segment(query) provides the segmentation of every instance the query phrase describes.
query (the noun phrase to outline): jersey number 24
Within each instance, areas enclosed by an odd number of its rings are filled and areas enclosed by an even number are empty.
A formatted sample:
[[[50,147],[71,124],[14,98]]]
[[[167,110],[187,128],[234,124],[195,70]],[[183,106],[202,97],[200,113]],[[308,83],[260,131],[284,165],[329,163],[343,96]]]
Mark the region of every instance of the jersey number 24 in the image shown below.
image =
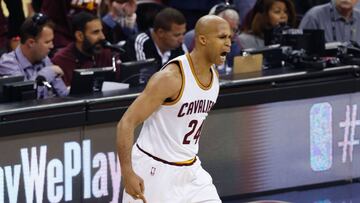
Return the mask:
[[[195,139],[195,143],[196,145],[200,137],[203,124],[203,122],[201,122],[201,124],[199,128],[197,128],[198,124],[198,121],[196,120],[191,120],[188,126],[190,129],[190,131],[184,135],[183,144],[190,144],[191,137],[193,136],[194,141]]]

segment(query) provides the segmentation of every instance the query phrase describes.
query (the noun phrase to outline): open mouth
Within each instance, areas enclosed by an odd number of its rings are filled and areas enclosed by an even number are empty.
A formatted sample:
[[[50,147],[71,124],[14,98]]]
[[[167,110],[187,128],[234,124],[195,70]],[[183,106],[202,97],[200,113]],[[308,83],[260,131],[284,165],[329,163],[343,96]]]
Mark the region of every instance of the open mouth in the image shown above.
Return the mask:
[[[226,59],[227,51],[226,53],[225,51],[221,53],[220,56],[221,60],[224,62]]]

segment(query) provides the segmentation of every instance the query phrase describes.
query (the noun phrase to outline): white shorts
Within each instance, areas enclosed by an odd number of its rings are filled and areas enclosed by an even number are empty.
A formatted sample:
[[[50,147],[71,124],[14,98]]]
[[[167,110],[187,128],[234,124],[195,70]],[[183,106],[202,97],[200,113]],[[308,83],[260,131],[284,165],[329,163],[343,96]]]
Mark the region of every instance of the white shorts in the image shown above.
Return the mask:
[[[212,182],[211,176],[201,167],[201,163],[199,159],[191,166],[174,166],[157,161],[142,152],[134,145],[132,152],[132,158],[133,168],[136,174],[143,178],[145,187],[145,197],[148,203],[221,203],[221,202],[216,189]],[[122,203],[141,203],[143,200],[135,200],[124,191]]]

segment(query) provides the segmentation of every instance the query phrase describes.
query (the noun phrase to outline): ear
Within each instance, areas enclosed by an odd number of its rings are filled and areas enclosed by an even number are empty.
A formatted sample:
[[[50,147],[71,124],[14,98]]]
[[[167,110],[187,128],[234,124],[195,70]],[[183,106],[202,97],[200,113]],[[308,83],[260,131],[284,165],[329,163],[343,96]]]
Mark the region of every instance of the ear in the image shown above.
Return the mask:
[[[34,47],[36,42],[35,39],[31,38],[30,38],[28,39],[27,39],[25,43],[27,47],[31,48]]]
[[[166,31],[164,29],[160,28],[159,29],[155,31],[158,36],[161,37],[165,34]]]
[[[207,42],[207,40],[205,36],[203,35],[199,35],[198,38],[199,42],[201,45],[205,45]]]
[[[84,41],[84,36],[83,32],[79,31],[76,31],[75,33],[75,37],[76,41],[80,41],[80,42]]]

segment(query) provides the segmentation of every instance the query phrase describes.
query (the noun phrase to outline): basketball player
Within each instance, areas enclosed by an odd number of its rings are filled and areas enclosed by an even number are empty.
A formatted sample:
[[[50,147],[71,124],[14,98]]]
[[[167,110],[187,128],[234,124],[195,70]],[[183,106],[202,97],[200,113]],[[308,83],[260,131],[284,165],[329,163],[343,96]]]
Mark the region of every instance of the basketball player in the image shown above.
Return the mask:
[[[203,123],[209,111],[216,101],[219,90],[219,80],[213,64],[220,65],[226,60],[226,54],[230,52],[231,40],[231,32],[229,24],[223,19],[214,15],[208,15],[199,19],[195,27],[195,47],[192,52],[178,57],[172,60],[150,79],[145,89],[127,110],[117,127],[117,148],[120,160],[125,190],[122,203],[135,202],[164,203],[180,203],[211,202],[216,203],[221,202],[211,177],[201,166],[201,162],[197,156],[200,134]],[[138,139],[133,147],[134,129],[145,120]]]

